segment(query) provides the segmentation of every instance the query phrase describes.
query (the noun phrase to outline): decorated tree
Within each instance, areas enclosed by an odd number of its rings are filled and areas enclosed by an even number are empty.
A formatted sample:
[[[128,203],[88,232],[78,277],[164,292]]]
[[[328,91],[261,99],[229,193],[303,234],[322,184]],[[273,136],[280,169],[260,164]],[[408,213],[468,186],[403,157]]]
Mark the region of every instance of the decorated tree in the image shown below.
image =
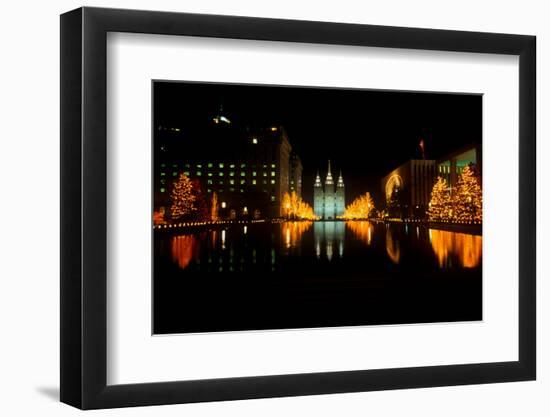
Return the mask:
[[[283,215],[288,218],[299,219],[307,219],[312,220],[316,218],[313,209],[310,205],[306,203],[293,191],[292,193],[285,192],[282,201]]]
[[[193,188],[192,183],[188,177],[184,174],[180,174],[177,180],[173,183],[170,197],[171,201],[170,213],[172,220],[177,220],[191,213],[194,209],[194,204],[196,196],[193,193]]]
[[[451,202],[451,198],[448,185],[446,181],[443,177],[438,177],[432,189],[428,210],[428,219],[431,221],[443,221],[451,219],[452,209]]]
[[[218,212],[219,208],[218,204],[218,200],[217,193],[213,192],[211,200],[210,213],[210,217],[212,221],[217,221],[219,217]]]
[[[374,202],[369,192],[366,193],[358,197],[349,205],[346,208],[343,215],[341,217],[345,219],[367,219],[372,217],[376,213]]]
[[[463,222],[470,223],[482,221],[482,192],[479,179],[475,172],[474,168],[470,165],[465,167],[460,175],[458,182],[453,194],[453,220],[457,222]]]

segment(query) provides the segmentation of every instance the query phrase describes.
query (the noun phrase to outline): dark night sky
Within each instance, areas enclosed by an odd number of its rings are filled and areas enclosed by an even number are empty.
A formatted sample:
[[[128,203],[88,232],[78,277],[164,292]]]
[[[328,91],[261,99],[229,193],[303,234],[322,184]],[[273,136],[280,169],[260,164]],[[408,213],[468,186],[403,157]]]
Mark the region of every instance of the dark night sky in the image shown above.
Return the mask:
[[[222,104],[224,113],[233,123],[245,126],[261,126],[282,125],[286,129],[293,149],[300,157],[304,166],[303,181],[303,196],[306,201],[312,203],[313,179],[318,168],[325,177],[327,160],[331,160],[334,176],[341,169],[344,177],[347,203],[366,190],[374,194],[376,204],[380,195],[380,179],[396,167],[408,160],[421,158],[419,139],[424,138],[427,159],[436,159],[469,143],[481,143],[482,131],[482,97],[478,95],[338,89],[171,82],[155,82],[154,98],[155,126],[163,125],[184,128],[190,124],[204,123],[218,113]]]

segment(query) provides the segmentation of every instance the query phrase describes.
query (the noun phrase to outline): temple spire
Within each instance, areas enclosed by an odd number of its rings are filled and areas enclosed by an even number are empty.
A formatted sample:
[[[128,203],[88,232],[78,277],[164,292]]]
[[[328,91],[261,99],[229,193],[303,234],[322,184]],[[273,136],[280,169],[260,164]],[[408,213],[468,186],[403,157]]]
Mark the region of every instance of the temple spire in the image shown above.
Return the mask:
[[[337,185],[339,187],[344,187],[344,185],[343,178],[341,170],[340,169]]]
[[[326,179],[325,184],[330,185],[334,184],[333,183],[333,180],[331,172],[331,164],[329,159],[328,162],[328,170]]]

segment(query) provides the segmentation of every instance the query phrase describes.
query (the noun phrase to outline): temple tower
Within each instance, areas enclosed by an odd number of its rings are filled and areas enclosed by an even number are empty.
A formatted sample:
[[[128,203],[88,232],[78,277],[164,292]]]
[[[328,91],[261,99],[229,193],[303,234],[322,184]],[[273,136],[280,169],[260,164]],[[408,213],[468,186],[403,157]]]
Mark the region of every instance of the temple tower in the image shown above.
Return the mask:
[[[325,181],[324,194],[324,207],[325,205],[324,214],[324,219],[335,219],[335,196],[334,183],[333,178],[331,172],[330,159],[328,162],[328,169],[327,176]]]
[[[345,209],[345,189],[342,175],[341,170],[339,176],[336,186],[335,199],[335,212],[336,216],[343,216]]]
[[[324,195],[323,186],[318,172],[314,184],[314,212],[317,217],[322,218],[324,217]]]

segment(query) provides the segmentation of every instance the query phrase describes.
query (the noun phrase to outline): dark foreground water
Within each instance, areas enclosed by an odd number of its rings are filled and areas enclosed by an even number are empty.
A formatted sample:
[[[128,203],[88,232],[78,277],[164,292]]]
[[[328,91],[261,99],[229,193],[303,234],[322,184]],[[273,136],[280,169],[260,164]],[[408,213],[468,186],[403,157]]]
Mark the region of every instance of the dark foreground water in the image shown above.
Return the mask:
[[[174,333],[388,324],[482,320],[482,236],[437,230],[411,224],[373,224],[361,221],[351,222],[336,221],[332,222],[300,222],[241,224],[178,233],[154,232],[154,334]]]

